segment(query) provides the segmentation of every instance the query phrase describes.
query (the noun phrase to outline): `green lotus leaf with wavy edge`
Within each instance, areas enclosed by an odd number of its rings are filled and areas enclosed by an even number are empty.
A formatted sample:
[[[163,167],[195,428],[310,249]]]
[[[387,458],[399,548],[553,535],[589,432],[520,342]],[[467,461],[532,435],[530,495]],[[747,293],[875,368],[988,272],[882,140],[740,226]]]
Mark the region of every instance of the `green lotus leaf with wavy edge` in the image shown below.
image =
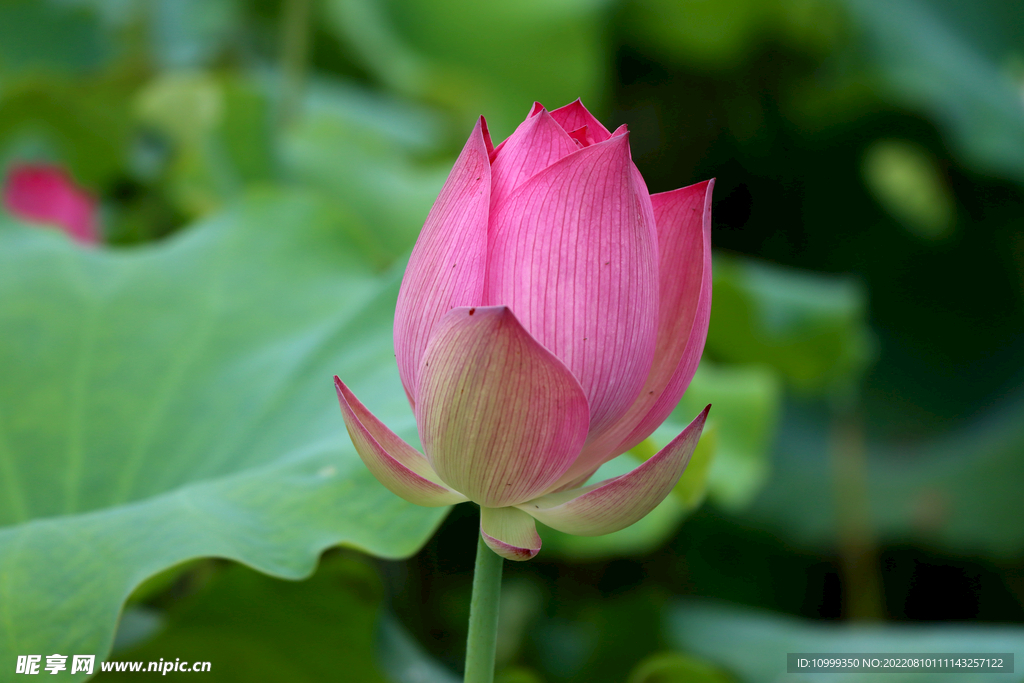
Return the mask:
[[[7,676],[19,654],[108,654],[123,602],[144,579],[171,566],[202,556],[230,558],[272,575],[296,579],[311,574],[323,549],[342,544],[392,559],[416,552],[446,512],[409,505],[381,487],[360,463],[345,432],[330,378],[342,373],[376,413],[406,436],[414,436],[414,424],[395,370],[390,332],[399,273],[375,274],[347,235],[352,219],[304,195],[265,191],[252,193],[234,209],[161,243],[122,251],[82,248],[55,232],[0,219],[0,539],[0,661]]]

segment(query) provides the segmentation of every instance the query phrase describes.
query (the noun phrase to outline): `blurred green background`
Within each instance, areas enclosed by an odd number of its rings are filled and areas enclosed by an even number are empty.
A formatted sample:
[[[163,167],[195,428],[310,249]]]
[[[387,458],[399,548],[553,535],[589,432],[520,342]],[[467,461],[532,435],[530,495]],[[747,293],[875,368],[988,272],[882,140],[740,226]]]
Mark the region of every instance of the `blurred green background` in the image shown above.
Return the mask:
[[[610,128],[628,124],[634,160],[654,193],[717,177],[713,210],[714,298],[707,350],[693,384],[669,422],[636,450],[605,466],[604,474],[625,472],[677,433],[709,401],[710,427],[676,493],[635,527],[591,540],[542,530],[545,546],[533,562],[506,565],[498,657],[502,682],[780,681],[787,651],[1024,651],[1024,6],[1007,0],[531,0],[3,0],[0,4],[0,171],[35,162],[60,165],[97,200],[104,245],[88,249],[3,213],[0,226],[0,680],[7,680],[17,654],[95,653],[99,659],[212,661],[210,680],[443,682],[459,680],[478,516],[470,504],[439,512],[404,504],[375,483],[351,451],[329,381],[338,372],[391,427],[413,440],[416,431],[393,367],[389,326],[404,260],[476,116],[484,114],[496,141],[511,133],[536,99],[552,109],[579,97]]]

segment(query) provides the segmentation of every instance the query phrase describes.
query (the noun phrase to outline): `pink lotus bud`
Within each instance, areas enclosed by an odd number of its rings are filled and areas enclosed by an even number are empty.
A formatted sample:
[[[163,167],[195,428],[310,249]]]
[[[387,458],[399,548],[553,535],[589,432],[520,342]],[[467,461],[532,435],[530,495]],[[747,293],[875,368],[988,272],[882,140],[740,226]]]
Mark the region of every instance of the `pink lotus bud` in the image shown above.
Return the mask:
[[[429,215],[410,258],[397,303],[394,333],[399,374],[414,410],[425,456],[421,455],[370,414],[337,377],[336,384],[347,428],[365,464],[386,487],[411,502],[434,507],[471,499],[481,506],[481,531],[490,548],[509,559],[531,559],[540,549],[534,519],[560,530],[581,535],[608,534],[638,521],[666,497],[681,475],[700,436],[707,408],[667,447],[626,475],[579,489],[600,465],[643,441],[672,411],[692,378],[706,339],[711,299],[710,221],[711,181],[652,196],[631,159],[625,126],[610,134],[578,101],[550,113],[536,103],[524,123],[502,144],[493,147],[483,118],[479,120]]]
[[[55,225],[79,242],[93,244],[99,241],[97,222],[96,202],[88,193],[75,184],[66,172],[59,166],[22,164],[14,166],[8,173],[4,187],[4,205],[11,214],[25,221]]]

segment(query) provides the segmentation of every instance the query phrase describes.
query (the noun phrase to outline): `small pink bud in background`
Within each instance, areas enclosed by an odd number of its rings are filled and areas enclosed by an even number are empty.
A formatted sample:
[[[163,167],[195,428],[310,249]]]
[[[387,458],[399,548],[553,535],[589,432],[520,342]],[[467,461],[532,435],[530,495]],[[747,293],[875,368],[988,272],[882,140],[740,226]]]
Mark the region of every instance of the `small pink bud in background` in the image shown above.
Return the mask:
[[[481,506],[481,534],[491,549],[507,559],[528,560],[541,549],[534,521],[577,535],[605,535],[640,520],[667,496],[684,470],[701,434],[707,408],[667,447],[628,474],[580,489],[599,466],[645,440],[672,411],[692,378],[706,340],[711,302],[710,215],[712,180],[651,196],[631,157],[627,130],[609,131],[578,101],[550,112],[538,103],[509,139],[494,147],[481,117],[431,211],[410,258],[397,301],[394,334],[398,371],[414,411],[424,454],[420,454],[376,419],[337,377],[335,381],[346,425],[359,455],[381,483],[410,502],[434,507],[472,499]]]
[[[87,244],[94,244],[99,241],[96,201],[83,189],[77,185],[65,170],[58,166],[38,164],[18,164],[11,167],[4,184],[3,193],[4,206],[14,216],[28,222],[49,224],[58,227],[75,240]]]

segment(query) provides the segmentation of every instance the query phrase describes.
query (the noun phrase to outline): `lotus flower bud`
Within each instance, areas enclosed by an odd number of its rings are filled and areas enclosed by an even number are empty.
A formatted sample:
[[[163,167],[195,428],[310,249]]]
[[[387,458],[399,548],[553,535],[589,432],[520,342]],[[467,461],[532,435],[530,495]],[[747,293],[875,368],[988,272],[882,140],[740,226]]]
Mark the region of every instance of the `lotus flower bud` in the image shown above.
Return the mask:
[[[711,299],[710,221],[711,181],[651,196],[631,157],[625,126],[610,134],[579,101],[550,112],[536,103],[524,122],[501,145],[493,146],[483,118],[478,121],[429,215],[413,251],[399,293],[393,332],[400,378],[413,408],[424,453],[420,454],[374,417],[338,378],[334,378],[347,428],[359,453],[371,472],[394,493],[419,505],[440,506],[471,499],[481,506],[481,533],[492,550],[511,560],[531,559],[540,549],[535,520],[567,533],[593,536],[612,532],[638,521],[664,499],[681,475],[700,436],[708,408],[659,453],[623,476],[581,488],[599,466],[643,441],[672,411],[692,378],[706,341]]]
[[[4,187],[4,207],[17,217],[27,221],[54,225],[79,242],[90,244],[99,242],[96,202],[68,176],[62,168],[56,166],[23,164],[15,166],[9,171]]]

